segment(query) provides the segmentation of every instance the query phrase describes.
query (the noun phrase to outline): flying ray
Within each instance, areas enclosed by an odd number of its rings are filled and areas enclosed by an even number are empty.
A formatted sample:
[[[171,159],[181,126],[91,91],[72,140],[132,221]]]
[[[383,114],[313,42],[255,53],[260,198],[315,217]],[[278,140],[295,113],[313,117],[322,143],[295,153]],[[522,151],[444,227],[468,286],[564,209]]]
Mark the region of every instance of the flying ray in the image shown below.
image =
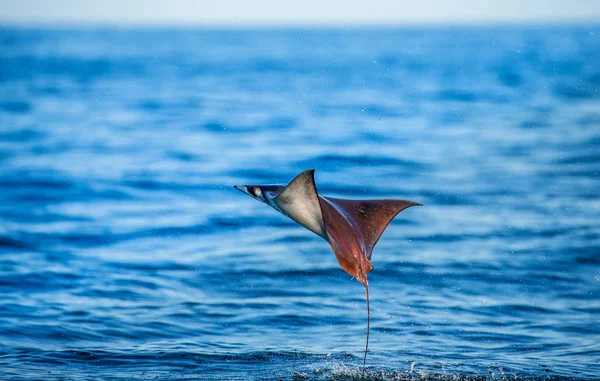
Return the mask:
[[[349,274],[365,285],[368,320],[366,343],[363,364],[364,371],[368,349],[370,326],[370,312],[367,274],[373,269],[371,262],[372,251],[384,231],[394,217],[404,209],[422,204],[410,201],[393,199],[371,200],[350,200],[319,196],[314,179],[314,168],[298,174],[287,186],[275,185],[256,185],[234,186],[239,190],[257,200],[270,206],[321,237],[329,243],[341,267]]]

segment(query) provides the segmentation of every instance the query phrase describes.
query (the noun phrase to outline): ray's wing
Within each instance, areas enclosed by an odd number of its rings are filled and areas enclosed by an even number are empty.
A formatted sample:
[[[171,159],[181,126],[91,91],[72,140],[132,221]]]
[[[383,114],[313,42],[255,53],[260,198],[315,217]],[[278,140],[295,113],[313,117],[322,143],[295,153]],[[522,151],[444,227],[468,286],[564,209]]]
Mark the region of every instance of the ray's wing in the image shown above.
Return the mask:
[[[272,203],[283,213],[301,225],[305,227],[326,240],[328,240],[326,231],[324,226],[323,217],[314,180],[314,168],[301,173],[292,180],[279,195],[272,199]]]
[[[348,200],[320,196],[335,208],[338,213],[349,223],[357,238],[366,257],[370,260],[373,249],[384,231],[394,217],[403,210],[409,207],[420,205],[419,203],[403,200],[386,199],[380,200]]]
[[[355,278],[360,282],[367,285],[367,273],[372,270],[373,266],[367,258],[364,251],[361,237],[357,236],[355,229],[345,215],[331,202],[326,198],[320,196],[321,206],[329,242],[334,253],[341,267],[349,274]]]

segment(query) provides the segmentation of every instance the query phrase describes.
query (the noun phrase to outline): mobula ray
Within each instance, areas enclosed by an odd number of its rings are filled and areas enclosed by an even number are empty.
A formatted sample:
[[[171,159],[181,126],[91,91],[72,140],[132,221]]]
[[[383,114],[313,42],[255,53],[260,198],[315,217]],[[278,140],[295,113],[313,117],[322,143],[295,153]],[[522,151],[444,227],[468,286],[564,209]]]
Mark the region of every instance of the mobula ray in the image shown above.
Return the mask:
[[[245,193],[253,198],[270,206],[321,237],[329,243],[341,267],[365,286],[368,318],[366,343],[363,364],[364,370],[368,348],[370,325],[370,312],[367,274],[373,269],[371,262],[372,251],[384,231],[394,217],[408,207],[422,205],[415,202],[397,199],[359,200],[342,199],[322,196],[318,193],[314,179],[314,168],[298,174],[287,186],[277,185],[257,185],[235,186],[235,188]]]

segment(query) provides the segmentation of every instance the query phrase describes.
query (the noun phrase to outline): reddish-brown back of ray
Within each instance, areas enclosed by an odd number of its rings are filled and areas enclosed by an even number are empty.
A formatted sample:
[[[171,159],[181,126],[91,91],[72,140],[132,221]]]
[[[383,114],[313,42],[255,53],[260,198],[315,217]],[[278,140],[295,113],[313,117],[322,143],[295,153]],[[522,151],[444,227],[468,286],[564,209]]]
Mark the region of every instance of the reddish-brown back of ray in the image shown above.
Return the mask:
[[[320,203],[326,230],[329,242],[340,265],[346,272],[354,277],[359,281],[366,284],[367,280],[367,274],[373,267],[362,251],[361,245],[360,241],[351,225],[337,209],[330,203],[322,197],[320,197]]]
[[[402,200],[346,200],[320,196],[320,203],[323,214],[324,222],[331,246],[341,267],[348,273],[367,286],[367,273],[373,269],[370,259],[372,251],[386,227],[399,212],[411,206],[420,205],[414,202]]]

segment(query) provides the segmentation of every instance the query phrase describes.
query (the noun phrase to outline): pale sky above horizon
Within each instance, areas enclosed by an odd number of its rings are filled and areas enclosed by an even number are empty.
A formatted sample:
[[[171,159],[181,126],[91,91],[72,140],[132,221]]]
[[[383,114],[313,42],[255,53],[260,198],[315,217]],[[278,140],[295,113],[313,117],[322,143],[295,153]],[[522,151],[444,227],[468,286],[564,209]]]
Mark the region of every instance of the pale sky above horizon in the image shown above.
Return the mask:
[[[465,23],[540,22],[544,23],[566,21],[571,22],[600,21],[600,0],[422,0],[418,1],[396,0],[323,0],[286,1],[268,0],[121,0],[56,0],[52,1],[38,0],[0,0],[0,23],[51,24],[112,24],[135,25],[240,25],[300,25],[304,24],[323,25],[442,23],[458,24]]]

